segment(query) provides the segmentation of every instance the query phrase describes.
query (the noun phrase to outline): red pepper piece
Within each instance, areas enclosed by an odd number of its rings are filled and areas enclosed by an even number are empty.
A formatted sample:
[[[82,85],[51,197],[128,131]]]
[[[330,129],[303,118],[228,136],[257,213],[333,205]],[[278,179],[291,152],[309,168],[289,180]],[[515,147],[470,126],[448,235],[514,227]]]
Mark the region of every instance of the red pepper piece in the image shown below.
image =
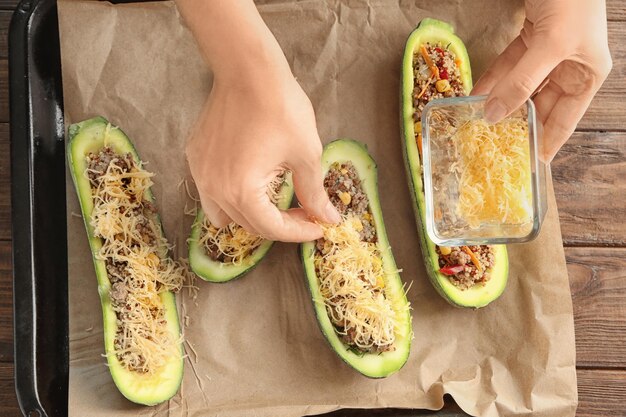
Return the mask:
[[[437,52],[442,55],[443,55],[444,51],[439,47],[437,47],[435,48],[436,52]]]
[[[461,272],[465,269],[465,265],[454,265],[452,266],[447,266],[440,269],[439,272],[440,272],[445,275],[452,276],[457,274]]]
[[[448,79],[449,77],[446,69],[442,68],[439,72],[441,80],[442,79]]]

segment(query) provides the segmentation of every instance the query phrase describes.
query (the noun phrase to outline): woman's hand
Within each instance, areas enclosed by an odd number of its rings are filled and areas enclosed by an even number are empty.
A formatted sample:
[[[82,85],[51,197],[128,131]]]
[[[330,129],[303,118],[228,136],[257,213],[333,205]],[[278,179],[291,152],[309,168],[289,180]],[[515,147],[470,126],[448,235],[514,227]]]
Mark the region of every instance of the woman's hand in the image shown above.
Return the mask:
[[[199,192],[204,211],[214,225],[221,227],[233,220],[248,231],[273,240],[292,241],[312,240],[321,237],[321,228],[311,220],[309,216],[328,223],[340,221],[339,215],[330,202],[323,187],[320,156],[322,148],[317,132],[313,109],[308,98],[293,77],[268,75],[261,84],[248,84],[245,79],[226,81],[217,80],[186,149],[188,162]],[[267,195],[268,185],[282,169],[291,169],[293,176],[295,190],[302,208],[281,212],[271,203]]]
[[[500,120],[522,105],[533,94],[540,89],[534,100],[539,121],[543,124],[544,149],[543,154],[544,160],[550,161],[572,134],[596,93],[610,72],[612,64],[608,46],[605,2],[601,0],[525,0],[526,20],[520,35],[503,52],[480,79],[471,93],[475,95],[488,95],[485,112],[486,120],[493,122]]]
[[[322,236],[322,230],[315,220],[327,223],[337,223],[341,219],[324,190],[321,168],[321,144],[317,131],[313,108],[308,98],[295,79],[278,44],[258,13],[252,0],[177,0],[177,6],[192,31],[214,74],[213,88],[186,147],[187,159],[199,192],[202,206],[209,220],[216,226],[221,227],[233,220],[250,232],[272,240],[293,241],[309,241]],[[271,203],[267,194],[268,186],[278,173],[286,168],[292,171],[295,192],[302,207],[281,212]]]

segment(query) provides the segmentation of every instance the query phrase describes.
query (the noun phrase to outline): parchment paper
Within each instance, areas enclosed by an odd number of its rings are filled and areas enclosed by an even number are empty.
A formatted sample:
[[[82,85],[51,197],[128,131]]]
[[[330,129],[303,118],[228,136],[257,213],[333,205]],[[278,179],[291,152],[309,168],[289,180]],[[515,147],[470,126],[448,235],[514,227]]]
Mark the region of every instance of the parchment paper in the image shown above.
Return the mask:
[[[350,137],[366,142],[378,163],[381,200],[391,244],[404,281],[412,284],[409,297],[413,307],[414,340],[409,361],[401,371],[385,380],[368,380],[344,364],[329,348],[317,325],[295,245],[278,243],[256,270],[238,281],[220,285],[197,281],[199,289],[196,303],[185,290],[179,298],[188,345],[184,381],[179,394],[167,403],[153,408],[131,405],[115,388],[103,358],[102,320],[92,263],[75,193],[68,179],[68,211],[70,302],[70,416],[184,415],[195,416],[296,416],[330,411],[342,407],[403,407],[436,409],[442,407],[444,393],[450,393],[464,410],[474,415],[574,416],[577,399],[572,308],[554,194],[549,186],[549,211],[540,237],[531,244],[510,246],[510,279],[504,295],[486,308],[476,311],[452,308],[432,289],[423,269],[402,159],[398,118],[400,65],[405,39],[421,18],[430,16],[452,22],[468,48],[476,79],[519,30],[523,18],[520,1],[327,1],[272,1],[259,5],[262,15],[278,39],[293,70],[314,104],[321,136],[325,142],[337,137]],[[210,75],[172,2],[116,5],[100,2],[60,1],[59,6],[65,110],[68,124],[100,114],[123,128],[134,141],[148,168],[157,173],[154,189],[168,238],[175,244],[174,256],[184,256],[191,219],[184,214],[187,195],[178,185],[188,174],[182,149],[188,133],[211,86]]]

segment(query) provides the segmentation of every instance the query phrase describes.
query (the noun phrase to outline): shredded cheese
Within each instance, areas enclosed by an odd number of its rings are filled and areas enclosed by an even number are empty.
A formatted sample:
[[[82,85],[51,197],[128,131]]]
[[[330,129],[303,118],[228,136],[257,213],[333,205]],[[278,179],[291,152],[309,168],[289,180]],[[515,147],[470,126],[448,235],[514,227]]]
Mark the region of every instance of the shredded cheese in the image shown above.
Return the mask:
[[[527,123],[519,117],[505,119],[497,124],[490,124],[482,120],[472,120],[464,122],[451,137],[458,160],[452,168],[459,182],[459,198],[456,213],[465,220],[471,228],[477,228],[483,223],[492,222],[514,224],[525,224],[532,221],[532,199],[530,165]]]
[[[360,235],[363,226],[356,214],[343,215],[343,221],[337,225],[323,225],[323,250],[314,254],[314,264],[319,281],[320,289],[327,311],[338,334],[348,335],[358,349],[365,352],[392,350],[396,333],[399,329],[398,314],[390,300],[385,297],[386,273],[384,269],[381,254],[376,243],[362,241]]]
[[[259,247],[264,242],[264,238],[248,232],[241,226],[234,222],[232,222],[224,227],[219,228],[211,224],[210,220],[204,215],[201,235],[199,239],[199,244],[203,246],[211,257],[224,263],[239,265]],[[273,204],[277,204],[280,199],[280,190],[285,180],[286,172],[282,172],[268,185],[267,194],[270,200]]]
[[[144,170],[139,162],[135,162],[130,154],[123,156],[114,154],[109,161],[101,163],[100,170],[87,169],[86,174],[90,179],[94,205],[90,221],[95,236],[102,239],[102,247],[96,255],[97,259],[105,261],[111,286],[110,294],[112,307],[117,317],[117,330],[114,345],[114,352],[121,364],[131,371],[152,374],[165,364],[174,355],[180,355],[179,347],[180,341],[173,338],[167,328],[165,307],[159,295],[164,292],[180,290],[187,272],[185,267],[167,256],[169,246],[162,234],[153,208],[146,198],[147,191],[152,184],[153,174]],[[113,152],[106,147],[99,155],[92,154],[87,157],[88,167],[91,160]]]

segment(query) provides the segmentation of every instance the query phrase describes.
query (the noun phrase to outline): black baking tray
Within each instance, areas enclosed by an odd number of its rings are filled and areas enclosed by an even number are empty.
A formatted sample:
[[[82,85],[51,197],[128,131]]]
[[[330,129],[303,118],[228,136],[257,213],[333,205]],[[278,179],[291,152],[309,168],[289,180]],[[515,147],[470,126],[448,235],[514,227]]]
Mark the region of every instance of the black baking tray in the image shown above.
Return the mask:
[[[12,195],[12,233],[13,239],[15,386],[21,410],[26,416],[67,416],[68,356],[68,298],[66,232],[64,132],[59,44],[55,1],[21,1],[14,13],[9,32],[10,119]]]
[[[11,152],[14,309],[15,388],[20,407],[24,415],[31,417],[39,416],[58,417],[68,415],[68,386],[69,364],[67,250],[65,187],[65,156],[62,84],[56,0],[22,0],[12,17],[9,36],[10,118]],[[325,416],[385,416],[406,417],[420,415],[459,417],[467,415],[456,407],[443,412],[392,409],[380,410],[338,410]]]

